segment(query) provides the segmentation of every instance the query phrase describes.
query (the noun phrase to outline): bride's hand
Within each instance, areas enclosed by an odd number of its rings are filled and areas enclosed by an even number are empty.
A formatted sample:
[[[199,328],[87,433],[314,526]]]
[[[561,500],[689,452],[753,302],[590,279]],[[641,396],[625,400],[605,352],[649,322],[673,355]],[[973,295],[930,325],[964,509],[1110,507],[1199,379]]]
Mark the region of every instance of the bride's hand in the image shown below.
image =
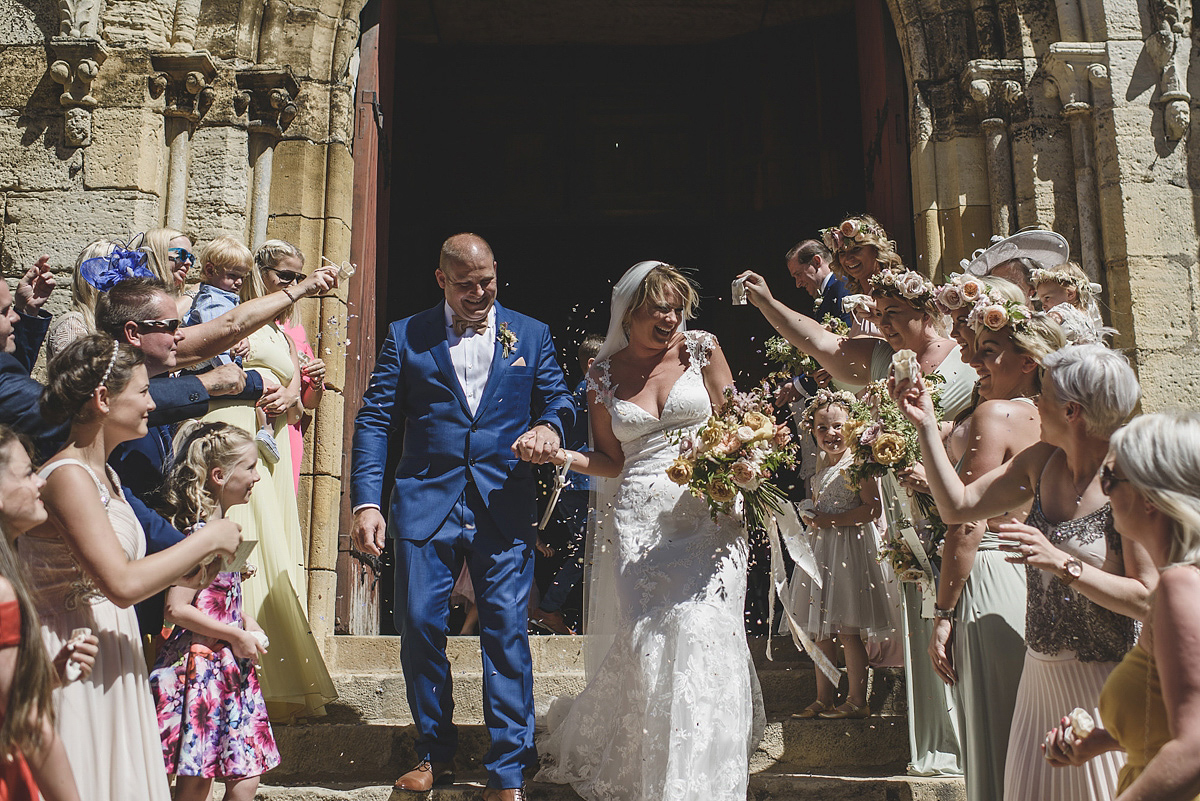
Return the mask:
[[[751,304],[759,308],[772,300],[772,294],[764,278],[760,275],[752,271],[745,271],[736,278],[743,282],[747,299]]]

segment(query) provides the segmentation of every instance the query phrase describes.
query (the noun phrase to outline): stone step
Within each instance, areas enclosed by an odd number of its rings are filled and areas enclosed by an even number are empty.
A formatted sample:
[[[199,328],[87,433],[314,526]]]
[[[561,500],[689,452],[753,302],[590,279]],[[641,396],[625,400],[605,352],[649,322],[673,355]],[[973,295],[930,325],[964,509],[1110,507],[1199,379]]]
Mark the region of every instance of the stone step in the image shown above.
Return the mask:
[[[965,790],[961,779],[914,777],[887,773],[838,775],[797,771],[752,774],[746,798],[756,801],[965,801]],[[260,801],[477,801],[483,788],[484,776],[460,777],[459,783],[424,794],[394,793],[389,781],[375,785],[359,782],[321,786],[287,786],[275,784],[260,786],[256,798]],[[579,801],[579,797],[569,786],[532,782],[527,788],[530,801]],[[222,799],[223,790],[218,783],[215,798]]]
[[[371,722],[409,724],[413,722],[407,701],[403,677],[397,674],[337,674],[333,677],[339,699],[326,707],[327,717],[309,720],[312,725]],[[815,699],[816,690],[814,669],[811,665],[794,664],[780,669],[759,669],[759,678],[767,714],[788,714],[801,710]],[[883,714],[904,715],[906,707],[902,670],[882,668],[873,670],[870,699],[871,709]],[[482,724],[482,673],[461,671],[454,669],[455,721],[466,724]],[[559,673],[534,673],[535,710],[540,717],[545,713],[551,698],[576,695],[586,686],[583,672]]]
[[[389,781],[415,763],[415,725],[363,723],[341,724],[275,726],[275,734],[283,763],[270,774],[273,783],[308,783]],[[796,720],[789,716],[769,718],[761,743],[751,760],[752,773],[773,770],[782,764],[794,770],[875,769],[901,770],[908,757],[907,725],[904,716],[879,715],[860,720]],[[458,769],[478,772],[489,744],[487,728],[481,725],[459,725]]]

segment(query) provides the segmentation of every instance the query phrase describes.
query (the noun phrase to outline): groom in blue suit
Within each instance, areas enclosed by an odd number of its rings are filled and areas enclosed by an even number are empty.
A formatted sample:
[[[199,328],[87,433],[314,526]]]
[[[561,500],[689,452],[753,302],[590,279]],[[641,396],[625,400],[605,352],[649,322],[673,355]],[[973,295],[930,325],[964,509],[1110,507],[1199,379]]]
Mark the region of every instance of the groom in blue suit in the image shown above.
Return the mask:
[[[458,234],[443,244],[436,275],[446,299],[436,307],[391,324],[355,425],[352,456],[353,540],[356,547],[378,556],[387,537],[396,541],[395,620],[401,635],[401,657],[409,703],[417,728],[418,765],[395,781],[395,789],[418,792],[452,781],[458,731],[452,721],[453,697],[446,648],[450,594],[461,558],[465,558],[475,591],[483,659],[484,712],[492,743],[483,763],[489,775],[485,801],[523,801],[523,772],[536,766],[531,662],[527,633],[527,603],[532,584],[536,518],[535,479],[528,462],[543,463],[558,449],[575,413],[547,325],[496,304],[496,265],[489,244],[474,234]],[[384,474],[390,435],[403,422],[403,449],[393,486],[385,489]]]

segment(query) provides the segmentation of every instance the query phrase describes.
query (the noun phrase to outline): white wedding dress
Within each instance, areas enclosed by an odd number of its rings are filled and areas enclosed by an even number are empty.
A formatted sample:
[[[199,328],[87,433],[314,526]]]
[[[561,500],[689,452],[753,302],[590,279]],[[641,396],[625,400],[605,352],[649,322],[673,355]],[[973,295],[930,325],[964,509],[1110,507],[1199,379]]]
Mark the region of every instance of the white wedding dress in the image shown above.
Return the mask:
[[[666,478],[665,470],[678,453],[678,435],[694,433],[709,417],[711,408],[702,373],[716,340],[709,333],[686,331],[689,365],[671,390],[659,419],[632,402],[616,399],[606,359],[595,363],[599,379],[591,384],[611,415],[613,432],[622,444],[626,459],[610,508],[597,509],[599,516],[612,515],[615,622],[610,647],[584,691],[571,703],[569,712],[539,742],[543,767],[538,779],[569,784],[587,801],[745,800],[750,759],[765,723],[761,693],[746,639],[744,615],[748,545],[742,524],[727,517],[712,521],[705,503]]]

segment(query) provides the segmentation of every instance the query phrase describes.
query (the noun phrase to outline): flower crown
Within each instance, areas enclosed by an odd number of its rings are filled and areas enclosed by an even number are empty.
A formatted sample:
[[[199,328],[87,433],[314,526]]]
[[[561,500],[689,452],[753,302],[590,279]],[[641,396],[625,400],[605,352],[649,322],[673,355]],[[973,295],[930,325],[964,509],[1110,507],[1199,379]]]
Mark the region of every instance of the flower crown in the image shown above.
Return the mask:
[[[835,253],[870,244],[875,244],[867,238],[872,237],[876,240],[886,240],[886,235],[883,229],[860,218],[854,217],[845,220],[837,227],[825,228],[820,231],[824,243],[829,250]]]
[[[960,273],[951,275],[946,283],[934,289],[934,301],[945,314],[974,304],[982,297],[986,296],[986,288],[983,283],[973,276],[967,274]]]
[[[801,426],[806,431],[812,431],[815,413],[821,409],[836,404],[843,405],[847,410],[851,418],[861,417],[863,412],[862,405],[852,393],[844,390],[831,390],[827,388],[820,388],[804,410]]]
[[[994,331],[998,331],[1005,327],[1011,325],[1016,331],[1031,318],[1031,312],[1025,305],[1008,300],[999,300],[985,293],[975,304],[966,321],[977,333],[985,328]]]
[[[886,268],[869,278],[872,288],[888,294],[896,295],[910,302],[916,307],[928,307],[935,297],[935,288],[933,283],[920,274],[912,270],[898,271]]]
[[[1036,268],[1031,271],[1030,282],[1035,288],[1041,283],[1047,281],[1053,281],[1065,287],[1074,287],[1080,299],[1101,294],[1102,289],[1100,285],[1069,273]]]

